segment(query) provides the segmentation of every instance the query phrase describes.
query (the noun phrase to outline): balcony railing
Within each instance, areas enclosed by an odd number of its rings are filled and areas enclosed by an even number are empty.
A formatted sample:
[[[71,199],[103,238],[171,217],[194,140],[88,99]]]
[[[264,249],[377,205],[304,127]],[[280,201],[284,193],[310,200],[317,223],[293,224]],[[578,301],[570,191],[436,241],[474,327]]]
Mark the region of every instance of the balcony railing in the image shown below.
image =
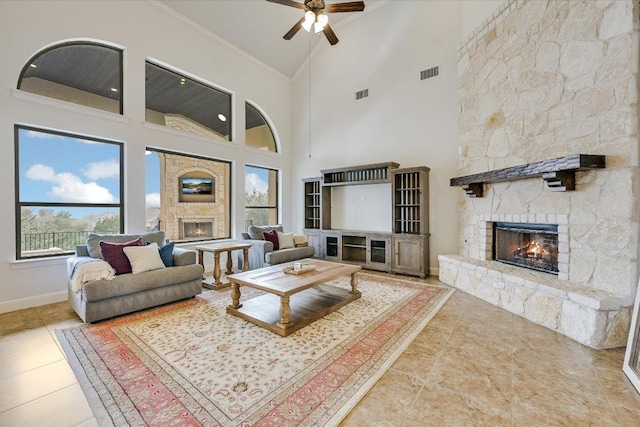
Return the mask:
[[[22,253],[36,251],[55,251],[64,252],[73,251],[76,245],[86,244],[88,235],[92,231],[75,231],[71,232],[53,232],[27,233],[21,234],[21,249]]]

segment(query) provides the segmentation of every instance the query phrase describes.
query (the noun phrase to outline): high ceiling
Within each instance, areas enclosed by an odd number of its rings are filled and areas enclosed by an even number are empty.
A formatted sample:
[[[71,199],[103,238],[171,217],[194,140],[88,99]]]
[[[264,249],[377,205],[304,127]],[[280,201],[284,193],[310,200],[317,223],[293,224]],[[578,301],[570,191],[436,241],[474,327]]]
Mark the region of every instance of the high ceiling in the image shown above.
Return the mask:
[[[302,30],[289,41],[282,39],[283,35],[303,16],[303,10],[261,0],[159,0],[165,5],[192,21],[243,50],[257,59],[287,76],[292,77],[305,61],[309,53],[317,43],[328,43],[323,34],[315,35]],[[365,12],[335,13],[329,15],[329,23],[340,40],[340,28],[358,17],[388,2],[388,0],[365,0]],[[351,0],[326,0],[325,4],[338,3]]]

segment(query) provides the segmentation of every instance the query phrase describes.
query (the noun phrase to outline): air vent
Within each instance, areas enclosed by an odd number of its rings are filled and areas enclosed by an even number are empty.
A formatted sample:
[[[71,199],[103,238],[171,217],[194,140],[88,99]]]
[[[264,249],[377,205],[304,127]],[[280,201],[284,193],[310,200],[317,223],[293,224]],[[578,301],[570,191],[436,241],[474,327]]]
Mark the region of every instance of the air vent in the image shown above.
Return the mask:
[[[436,66],[425,70],[420,71],[420,80],[423,80],[431,78],[439,75],[439,66]]]
[[[368,97],[369,95],[368,89],[363,89],[365,90],[361,90],[355,93],[355,99],[358,100]]]

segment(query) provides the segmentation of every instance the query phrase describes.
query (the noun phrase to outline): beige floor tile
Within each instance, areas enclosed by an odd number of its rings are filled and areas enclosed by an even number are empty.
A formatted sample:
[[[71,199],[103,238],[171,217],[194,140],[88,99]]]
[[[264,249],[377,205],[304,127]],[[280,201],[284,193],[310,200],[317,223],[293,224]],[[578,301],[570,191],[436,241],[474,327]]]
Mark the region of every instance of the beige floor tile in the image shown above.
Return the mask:
[[[96,419],[94,418],[77,425],[76,427],[99,427],[99,425]]]
[[[31,347],[26,351],[22,349],[14,349],[9,347],[0,351],[0,365],[2,368],[0,371],[0,379],[14,376],[64,359],[63,353],[54,341],[51,340],[47,343]]]
[[[0,314],[0,337],[4,337],[15,333],[42,327],[44,324],[38,314],[36,309],[31,308],[7,313]]]
[[[69,386],[77,382],[74,374],[65,359],[48,365],[0,380],[0,412],[22,405],[61,389]]]
[[[0,426],[24,426],[43,427],[47,426],[56,427],[87,425],[85,426],[98,425],[79,385],[74,384],[28,402],[4,412],[0,412]]]
[[[28,351],[30,348],[51,342],[53,338],[46,326],[42,326],[32,329],[26,329],[22,331],[17,331],[0,337],[0,352],[4,349]]]

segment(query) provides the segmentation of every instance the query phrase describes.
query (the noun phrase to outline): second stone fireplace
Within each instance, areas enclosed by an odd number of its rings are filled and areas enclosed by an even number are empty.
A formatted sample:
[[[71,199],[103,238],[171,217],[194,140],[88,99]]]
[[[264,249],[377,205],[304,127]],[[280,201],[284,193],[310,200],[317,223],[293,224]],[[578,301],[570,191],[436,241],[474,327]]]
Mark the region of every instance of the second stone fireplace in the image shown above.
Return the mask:
[[[558,271],[558,226],[553,224],[539,224],[497,222],[493,224],[493,257],[496,261],[557,275]]]

